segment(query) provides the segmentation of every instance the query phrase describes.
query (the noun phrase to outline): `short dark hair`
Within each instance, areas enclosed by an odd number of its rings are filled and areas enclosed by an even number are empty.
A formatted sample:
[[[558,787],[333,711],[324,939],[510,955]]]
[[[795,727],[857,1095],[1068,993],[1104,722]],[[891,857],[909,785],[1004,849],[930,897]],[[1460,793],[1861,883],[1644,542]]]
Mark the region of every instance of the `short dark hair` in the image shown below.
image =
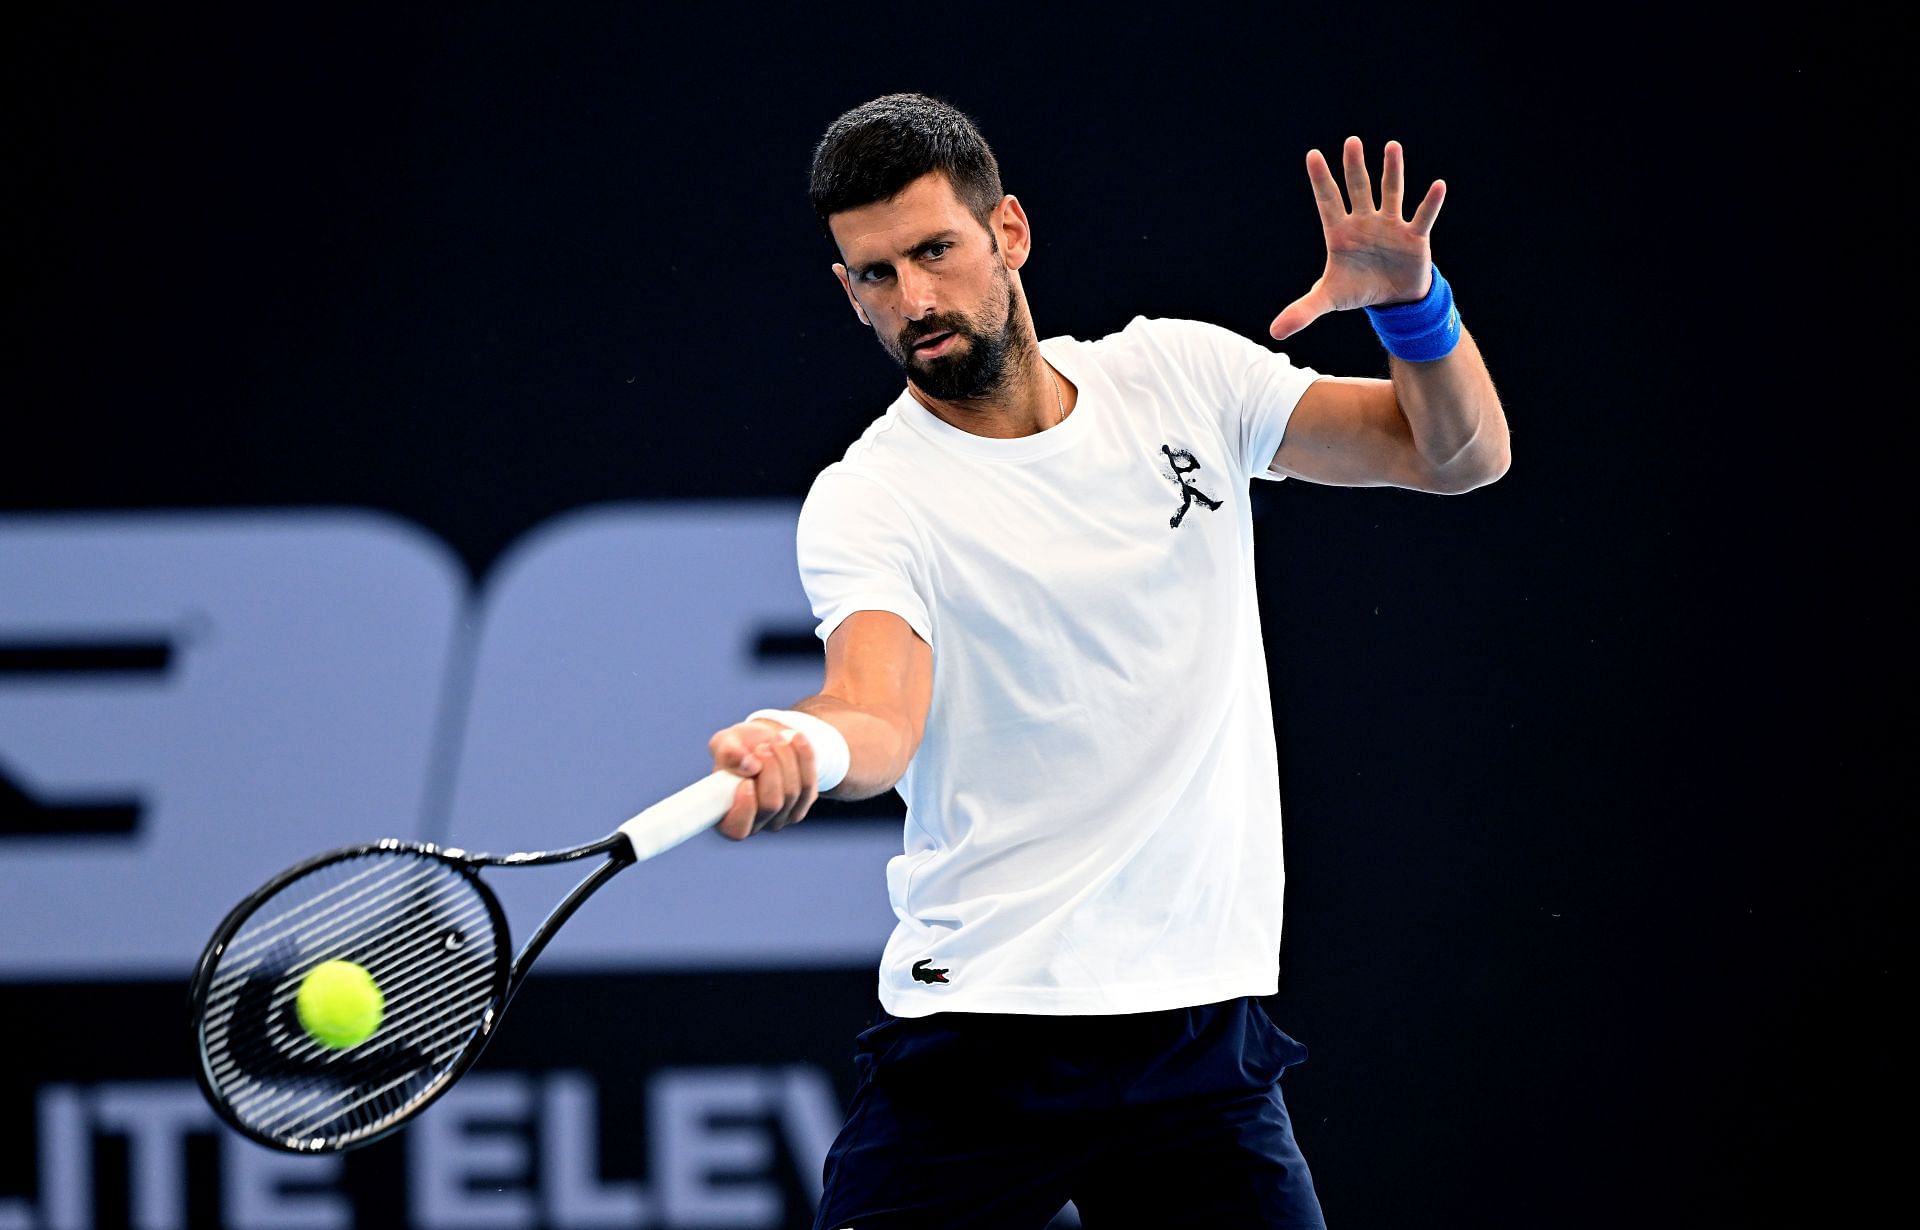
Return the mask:
[[[814,151],[809,195],[823,230],[832,235],[827,223],[833,214],[892,198],[929,171],[944,173],[958,198],[982,225],[1004,196],[996,157],[969,117],[947,102],[913,92],[882,96],[844,113],[830,125]]]

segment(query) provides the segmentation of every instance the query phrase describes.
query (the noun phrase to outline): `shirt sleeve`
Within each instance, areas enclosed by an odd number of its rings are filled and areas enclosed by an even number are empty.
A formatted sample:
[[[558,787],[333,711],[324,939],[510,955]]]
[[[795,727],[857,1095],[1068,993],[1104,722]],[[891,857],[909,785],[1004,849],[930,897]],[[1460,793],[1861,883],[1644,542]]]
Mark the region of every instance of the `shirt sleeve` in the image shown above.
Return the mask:
[[[924,594],[924,570],[916,527],[897,499],[878,482],[835,466],[828,467],[816,480],[803,505],[797,528],[797,553],[801,579],[818,625],[816,631],[823,643],[848,616],[860,610],[888,611],[899,616],[924,640],[933,644],[932,622]]]
[[[1291,362],[1287,356],[1216,325],[1196,321],[1136,318],[1128,328],[1146,328],[1153,344],[1196,385],[1204,404],[1222,416],[1222,434],[1237,451],[1236,461],[1241,477],[1283,478],[1268,469],[1301,396],[1322,374]]]

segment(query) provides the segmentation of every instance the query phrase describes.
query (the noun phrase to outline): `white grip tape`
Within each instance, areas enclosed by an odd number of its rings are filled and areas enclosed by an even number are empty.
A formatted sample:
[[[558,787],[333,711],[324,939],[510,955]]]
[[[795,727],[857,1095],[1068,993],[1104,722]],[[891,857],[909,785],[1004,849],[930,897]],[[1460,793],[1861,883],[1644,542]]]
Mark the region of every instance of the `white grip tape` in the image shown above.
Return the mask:
[[[654,804],[620,825],[618,831],[627,837],[637,859],[645,860],[674,847],[717,823],[729,808],[742,778],[722,769]]]
[[[750,714],[747,720],[767,719],[782,724],[794,732],[806,735],[813,752],[817,791],[823,794],[840,784],[845,778],[850,768],[850,750],[844,735],[830,723],[812,714],[792,710],[762,709]]]

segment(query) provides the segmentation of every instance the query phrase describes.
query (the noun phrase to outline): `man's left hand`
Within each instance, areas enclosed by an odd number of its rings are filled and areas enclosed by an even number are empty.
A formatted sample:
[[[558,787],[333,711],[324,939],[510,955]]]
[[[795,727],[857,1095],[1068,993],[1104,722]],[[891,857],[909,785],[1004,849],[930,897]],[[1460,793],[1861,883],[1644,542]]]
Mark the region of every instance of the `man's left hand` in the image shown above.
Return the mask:
[[[1431,284],[1431,253],[1429,237],[1444,200],[1445,181],[1435,180],[1409,222],[1403,218],[1404,154],[1398,141],[1388,141],[1384,150],[1380,201],[1376,205],[1360,138],[1350,136],[1343,146],[1343,168],[1352,209],[1348,209],[1324,156],[1317,150],[1309,151],[1306,161],[1327,244],[1327,265],[1309,292],[1282,311],[1269,328],[1276,341],[1291,335],[1328,312],[1417,301],[1425,296]]]

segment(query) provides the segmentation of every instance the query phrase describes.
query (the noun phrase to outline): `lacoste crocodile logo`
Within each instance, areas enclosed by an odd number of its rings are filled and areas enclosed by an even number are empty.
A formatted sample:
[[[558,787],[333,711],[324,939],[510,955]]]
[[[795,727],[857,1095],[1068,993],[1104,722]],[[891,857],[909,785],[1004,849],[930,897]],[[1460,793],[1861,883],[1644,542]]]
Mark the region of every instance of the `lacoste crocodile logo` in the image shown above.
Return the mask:
[[[948,969],[928,969],[932,959],[923,959],[914,963],[911,970],[912,976],[916,981],[932,984],[936,983],[945,984],[949,982],[946,976]]]

